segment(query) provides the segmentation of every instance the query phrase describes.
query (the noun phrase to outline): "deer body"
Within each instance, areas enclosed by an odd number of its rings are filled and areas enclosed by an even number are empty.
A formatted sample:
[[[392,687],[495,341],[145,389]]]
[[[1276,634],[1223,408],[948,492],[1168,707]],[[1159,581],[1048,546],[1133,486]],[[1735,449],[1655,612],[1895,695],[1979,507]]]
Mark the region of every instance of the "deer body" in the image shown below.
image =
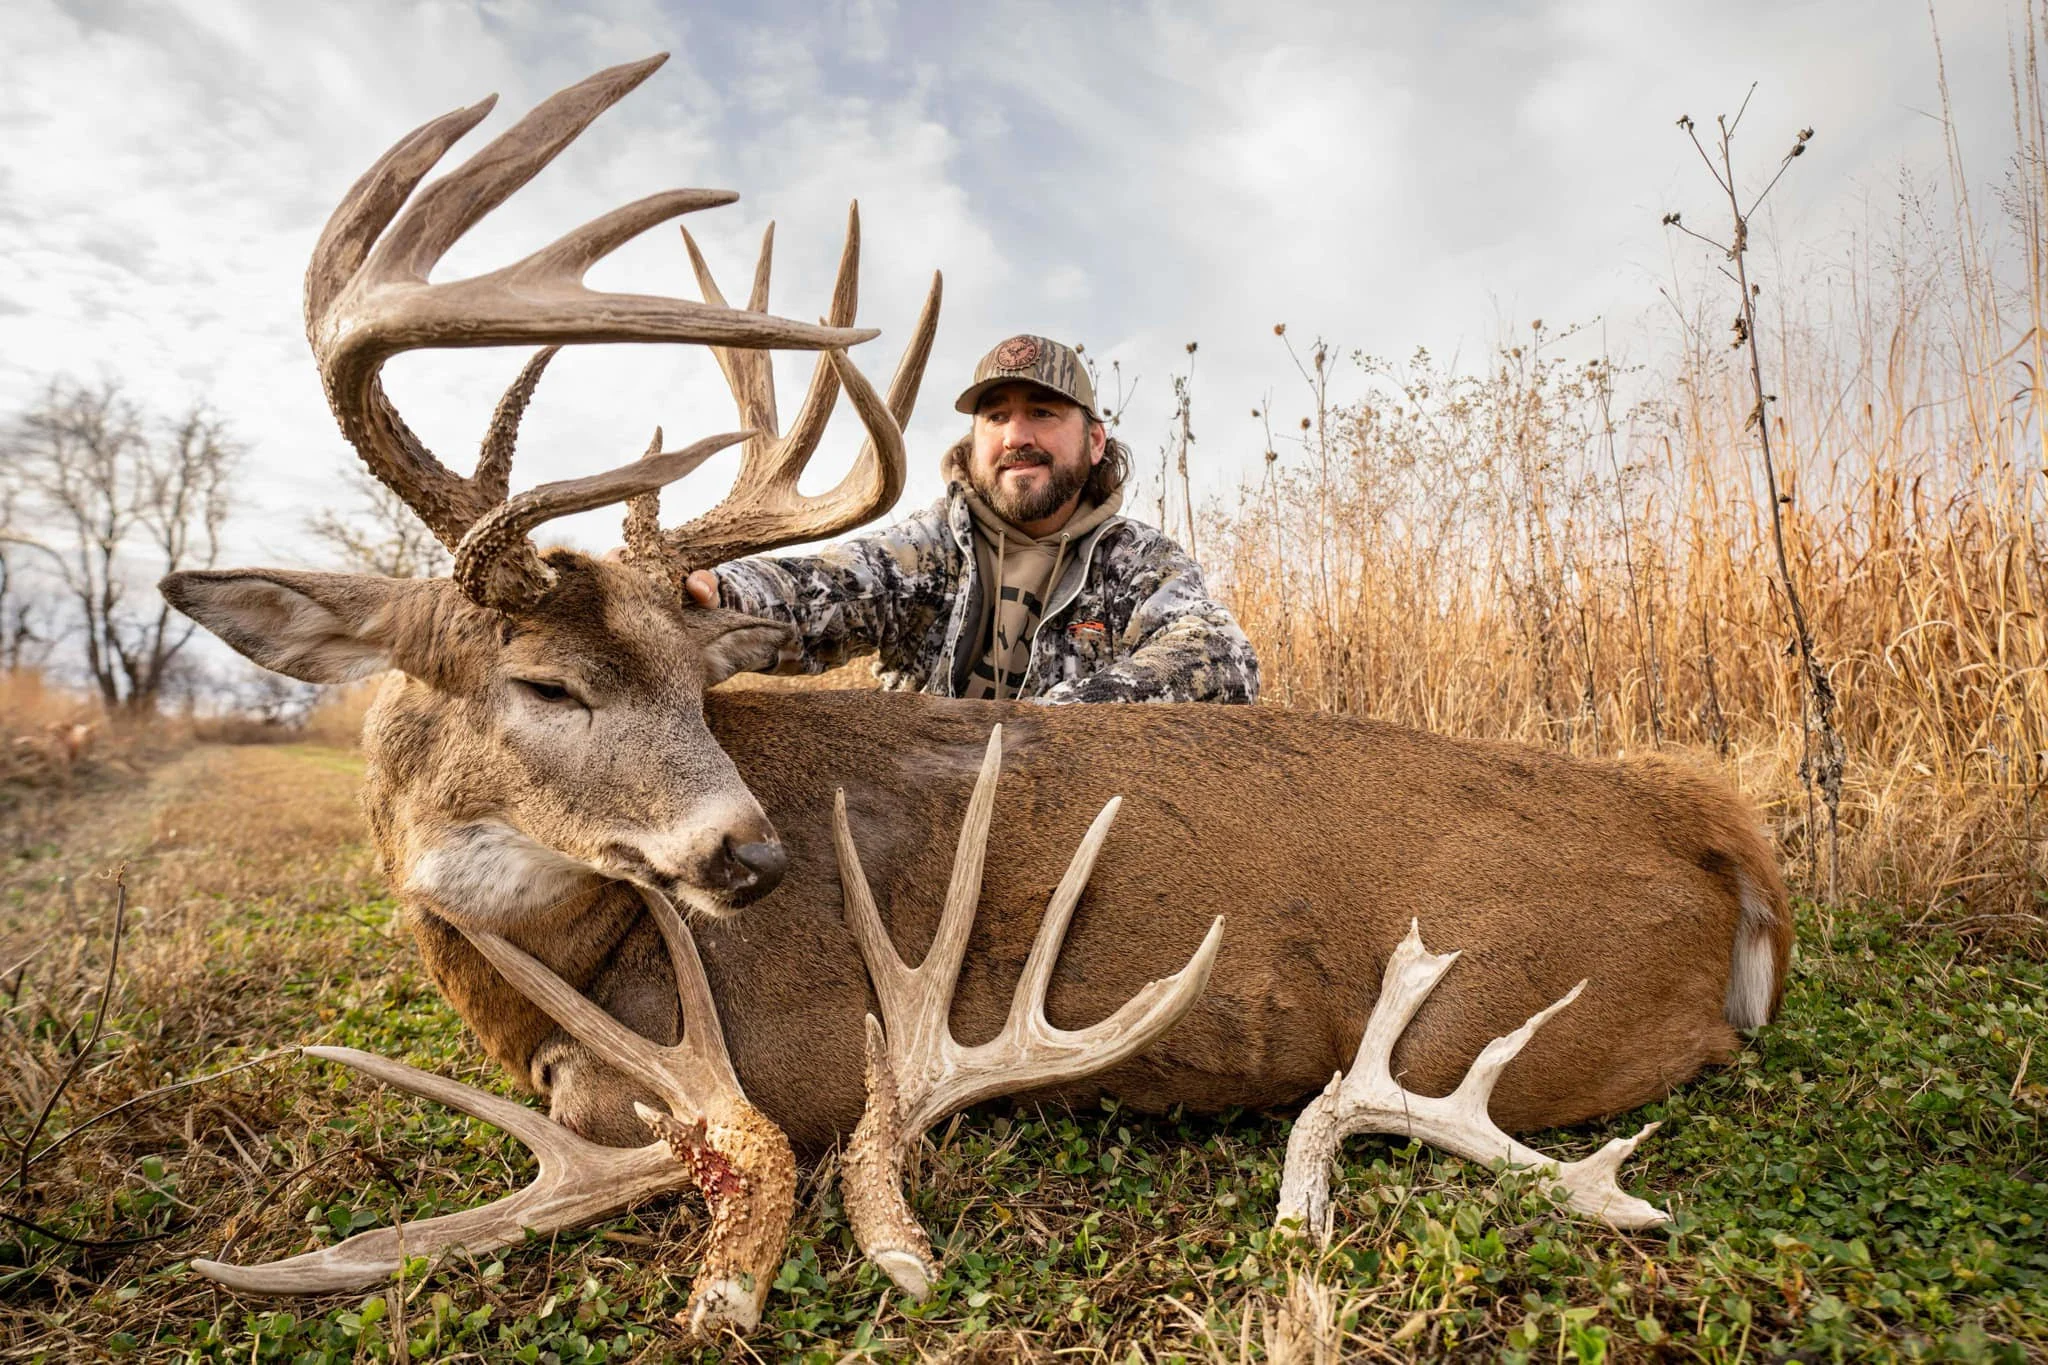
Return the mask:
[[[1464,958],[1405,1033],[1395,1064],[1416,1090],[1448,1091],[1485,1043],[1589,977],[1586,994],[1503,1075],[1492,1110],[1510,1131],[1561,1125],[1642,1105],[1728,1055],[1773,1003],[1790,941],[1782,887],[1751,812],[1718,783],[1671,761],[1583,762],[1509,745],[1450,740],[1382,723],[1273,709],[1190,706],[1049,708],[862,693],[783,695],[741,692],[707,697],[706,718],[790,852],[781,888],[743,912],[695,931],[742,1085],[803,1151],[849,1134],[863,1110],[861,1019],[874,1008],[866,968],[842,920],[840,877],[830,854],[831,791],[842,787],[882,914],[900,953],[914,962],[930,944],[952,859],[952,841],[992,720],[1004,723],[1006,775],[980,905],[952,1016],[963,1043],[998,1029],[1049,894],[1088,815],[1119,794],[1124,814],[1077,914],[1047,1001],[1055,1025],[1089,1025],[1189,959],[1216,914],[1228,921],[1208,987],[1185,1018],[1141,1057],[1058,1093],[1077,1102],[1107,1092],[1141,1109],[1279,1105],[1317,1089],[1351,1060],[1388,956],[1417,916]],[[435,907],[414,904],[427,968],[494,1058],[551,1100],[556,1118],[600,1141],[643,1142],[631,1105],[642,1092],[590,1055],[495,974]],[[566,924],[548,917],[506,935],[657,1042],[673,1038],[676,993],[660,943],[633,893],[593,888]],[[1762,999],[1742,997],[1745,980],[1766,982]],[[390,802],[373,777],[372,810]]]

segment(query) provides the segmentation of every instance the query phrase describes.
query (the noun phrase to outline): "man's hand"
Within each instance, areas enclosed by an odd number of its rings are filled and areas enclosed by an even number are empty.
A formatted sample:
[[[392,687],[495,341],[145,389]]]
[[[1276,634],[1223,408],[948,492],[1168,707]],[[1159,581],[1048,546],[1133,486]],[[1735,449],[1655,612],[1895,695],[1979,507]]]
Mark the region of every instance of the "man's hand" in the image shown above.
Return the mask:
[[[687,577],[684,584],[687,595],[700,606],[710,608],[719,606],[720,597],[718,578],[713,570],[701,569],[691,572]]]

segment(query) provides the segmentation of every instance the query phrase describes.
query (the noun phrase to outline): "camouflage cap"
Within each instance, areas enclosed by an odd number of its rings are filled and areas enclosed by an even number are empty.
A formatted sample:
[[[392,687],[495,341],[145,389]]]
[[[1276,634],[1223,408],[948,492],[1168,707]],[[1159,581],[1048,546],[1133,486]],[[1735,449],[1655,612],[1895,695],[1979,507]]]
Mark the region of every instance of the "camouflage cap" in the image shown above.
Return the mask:
[[[1067,398],[1098,418],[1092,384],[1078,353],[1073,348],[1041,336],[1020,333],[1000,343],[982,358],[975,368],[973,380],[956,401],[956,410],[972,416],[983,393],[1006,382],[1023,381],[1037,384]]]

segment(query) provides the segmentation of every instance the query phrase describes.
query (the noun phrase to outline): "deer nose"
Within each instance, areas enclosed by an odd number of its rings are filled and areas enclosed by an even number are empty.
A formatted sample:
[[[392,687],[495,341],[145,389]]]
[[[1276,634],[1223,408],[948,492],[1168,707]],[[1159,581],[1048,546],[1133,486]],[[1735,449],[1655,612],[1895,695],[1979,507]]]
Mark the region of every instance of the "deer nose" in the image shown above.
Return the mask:
[[[779,884],[787,867],[787,852],[779,840],[733,843],[729,838],[723,843],[721,863],[727,889],[737,903],[745,904],[765,895]]]

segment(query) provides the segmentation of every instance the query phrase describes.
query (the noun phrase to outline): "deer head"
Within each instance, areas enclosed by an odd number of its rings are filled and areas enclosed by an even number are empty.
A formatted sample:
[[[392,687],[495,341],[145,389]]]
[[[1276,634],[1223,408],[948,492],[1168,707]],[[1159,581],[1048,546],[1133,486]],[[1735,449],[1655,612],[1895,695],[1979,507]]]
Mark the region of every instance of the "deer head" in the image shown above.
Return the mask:
[[[902,491],[903,436],[937,324],[938,277],[884,400],[844,353],[877,333],[854,328],[859,252],[858,208],[853,212],[826,321],[807,325],[767,313],[773,227],[764,240],[747,308],[728,307],[693,241],[683,234],[705,300],[594,292],[581,282],[592,264],[658,222],[736,199],[729,191],[669,190],[606,213],[509,266],[469,279],[428,283],[429,272],[450,247],[664,61],[665,56],[606,70],[552,97],[454,171],[414,192],[449,147],[491,111],[492,99],[428,122],[392,147],[350,190],[318,239],[305,280],[306,326],[330,404],[345,435],[374,474],[400,495],[454,554],[453,579],[411,580],[265,569],[176,573],[160,584],[168,600],[260,665],[309,682],[336,683],[398,669],[365,723],[380,843],[398,888],[477,928],[526,918],[606,879],[625,879],[708,916],[733,912],[777,884],[785,859],[774,829],[703,722],[702,691],[737,671],[771,665],[791,642],[786,626],[686,604],[678,584],[690,569],[843,531],[881,515]],[[747,429],[664,451],[659,429],[644,456],[614,469],[508,496],[520,416],[560,345],[620,341],[708,344],[729,381]],[[383,362],[406,350],[543,343],[500,402],[470,477],[446,468],[402,421],[379,381]],[[731,495],[703,517],[670,531],[659,527],[657,492],[726,447],[743,443],[742,467]],[[627,502],[626,551],[617,562],[534,546],[530,533],[550,518]],[[869,436],[851,471],[830,492],[805,496],[796,488],[844,386]],[[821,351],[805,401],[786,436],[779,432],[769,348]]]

